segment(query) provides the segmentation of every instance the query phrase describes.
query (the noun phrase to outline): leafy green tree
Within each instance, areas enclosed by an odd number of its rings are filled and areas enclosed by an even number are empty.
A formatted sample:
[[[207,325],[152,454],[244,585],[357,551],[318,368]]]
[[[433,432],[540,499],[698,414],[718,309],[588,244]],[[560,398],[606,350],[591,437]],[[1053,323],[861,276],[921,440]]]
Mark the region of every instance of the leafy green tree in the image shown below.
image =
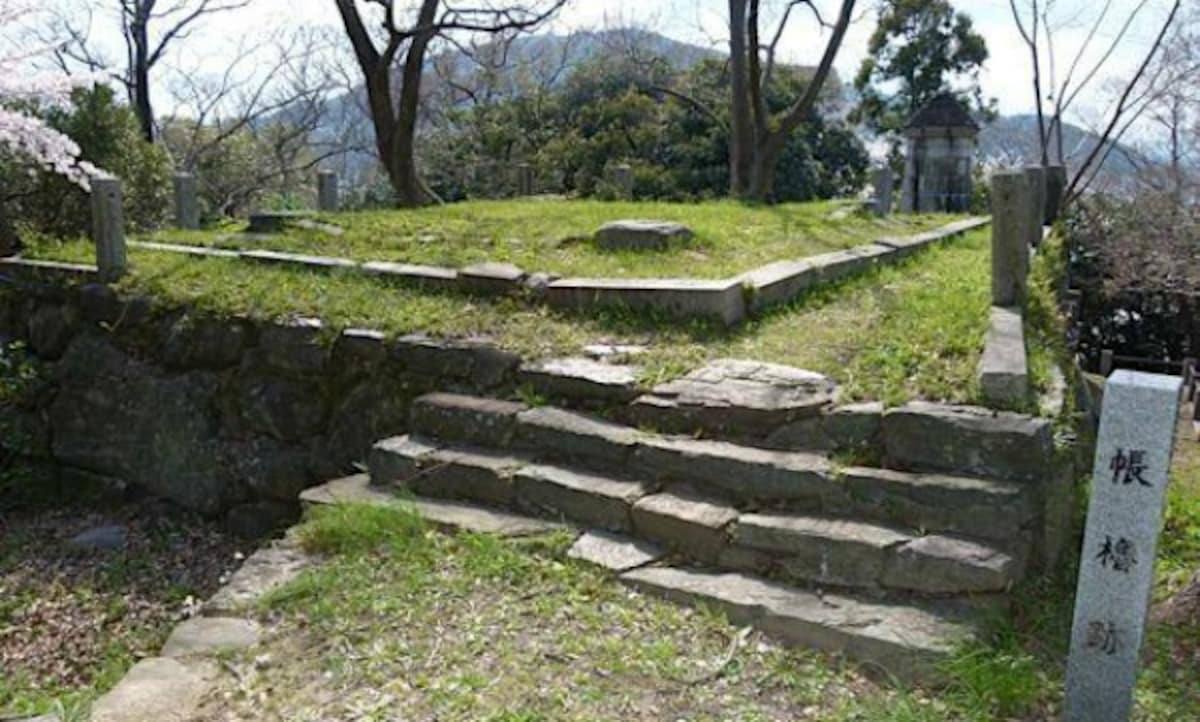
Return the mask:
[[[862,64],[853,84],[861,95],[861,101],[852,116],[883,135],[892,135],[902,129],[908,118],[937,95],[952,90],[974,114],[985,118],[994,114],[995,99],[985,102],[979,82],[979,70],[989,55],[984,37],[977,33],[970,17],[955,10],[947,0],[886,0],[876,29],[869,42],[867,57]]]

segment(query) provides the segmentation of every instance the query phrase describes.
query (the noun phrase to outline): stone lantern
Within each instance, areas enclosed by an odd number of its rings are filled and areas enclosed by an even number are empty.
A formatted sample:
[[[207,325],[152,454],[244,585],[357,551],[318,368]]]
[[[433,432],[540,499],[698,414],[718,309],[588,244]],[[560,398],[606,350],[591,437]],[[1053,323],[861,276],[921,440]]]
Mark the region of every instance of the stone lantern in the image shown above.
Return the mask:
[[[912,116],[904,130],[907,141],[907,151],[904,182],[902,188],[902,210],[906,212],[962,212],[969,208],[972,189],[972,169],[975,150],[975,140],[980,128],[959,101],[952,94],[947,93],[938,96]]]

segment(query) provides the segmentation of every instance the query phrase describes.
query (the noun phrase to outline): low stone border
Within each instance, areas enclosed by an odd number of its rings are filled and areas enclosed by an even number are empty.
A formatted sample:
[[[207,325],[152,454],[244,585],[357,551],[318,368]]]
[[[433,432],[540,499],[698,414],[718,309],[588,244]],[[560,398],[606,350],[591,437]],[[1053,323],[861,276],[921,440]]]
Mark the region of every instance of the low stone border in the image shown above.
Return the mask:
[[[1023,317],[1020,308],[993,306],[990,312],[990,324],[979,369],[979,377],[985,401],[991,406],[1002,407],[1018,407],[1029,399],[1030,388],[1028,362],[1023,325]]]
[[[181,253],[201,257],[245,259],[249,261],[302,268],[315,271],[347,270],[367,273],[413,286],[488,295],[515,295],[526,292],[552,306],[573,309],[612,306],[649,310],[674,318],[710,318],[731,327],[770,306],[788,302],[818,284],[831,282],[864,272],[879,263],[899,261],[928,246],[990,224],[990,218],[977,217],[951,223],[939,229],[904,238],[885,238],[865,245],[806,258],[777,261],[729,279],[665,278],[559,278],[547,273],[530,273],[508,263],[478,263],[461,269],[379,261],[356,262],[351,259],[263,250],[234,250],[155,242],[130,241],[129,246],[153,251]]]

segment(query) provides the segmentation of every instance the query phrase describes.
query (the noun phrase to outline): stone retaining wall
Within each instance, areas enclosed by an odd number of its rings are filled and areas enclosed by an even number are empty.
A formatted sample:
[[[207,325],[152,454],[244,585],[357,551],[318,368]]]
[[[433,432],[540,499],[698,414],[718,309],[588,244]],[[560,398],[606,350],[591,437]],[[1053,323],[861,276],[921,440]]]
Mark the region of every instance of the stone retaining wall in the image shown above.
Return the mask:
[[[50,370],[44,392],[13,421],[34,440],[34,451],[69,471],[142,488],[207,514],[228,514],[244,528],[288,518],[302,489],[353,470],[375,441],[408,431],[411,401],[429,391],[457,391],[510,399],[522,385],[564,406],[606,408],[620,418],[641,410],[652,390],[640,386],[628,366],[595,362],[528,362],[481,339],[445,341],[416,335],[390,339],[368,328],[334,333],[315,320],[298,319],[285,323],[213,318],[185,310],[159,307],[145,298],[118,298],[108,287],[94,283],[72,286],[0,283],[0,338],[23,339]],[[1038,488],[1048,513],[1040,546],[1054,557],[1069,528],[1073,471],[1053,442],[1050,420],[973,408],[916,403],[885,411],[880,404],[833,405],[831,401],[803,418],[779,418],[748,439],[714,427],[708,435],[765,447],[826,452],[840,448],[896,469],[943,472],[1027,482]],[[683,408],[676,413],[656,407],[658,428],[696,422],[695,411]]]

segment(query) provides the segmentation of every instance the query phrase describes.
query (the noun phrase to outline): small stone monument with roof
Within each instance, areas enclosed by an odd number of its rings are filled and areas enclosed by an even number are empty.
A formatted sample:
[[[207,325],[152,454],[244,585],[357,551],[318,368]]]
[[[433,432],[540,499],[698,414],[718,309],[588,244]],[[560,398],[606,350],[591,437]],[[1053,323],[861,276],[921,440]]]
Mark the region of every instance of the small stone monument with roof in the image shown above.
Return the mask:
[[[975,150],[975,141],[980,128],[961,103],[949,92],[936,97],[911,117],[904,130],[907,141],[907,154],[902,193],[902,211],[907,212],[962,212],[969,208],[972,189],[972,169]]]

